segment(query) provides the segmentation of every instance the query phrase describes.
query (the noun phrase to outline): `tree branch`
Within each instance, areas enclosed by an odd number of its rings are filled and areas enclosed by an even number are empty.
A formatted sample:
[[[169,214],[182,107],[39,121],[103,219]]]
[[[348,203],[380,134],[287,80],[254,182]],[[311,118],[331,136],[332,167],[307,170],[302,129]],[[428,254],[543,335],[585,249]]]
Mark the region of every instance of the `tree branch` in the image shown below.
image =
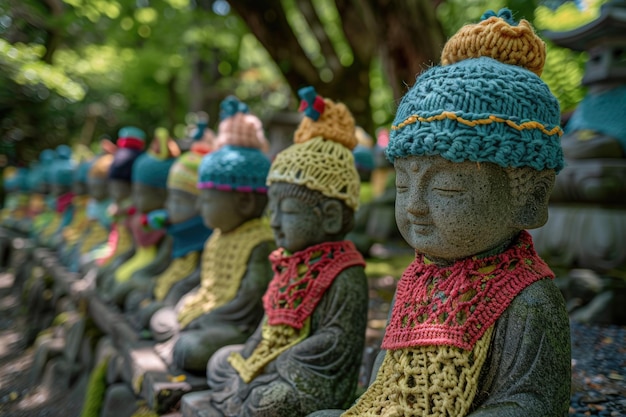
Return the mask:
[[[312,31],[320,46],[323,55],[329,67],[336,76],[343,68],[332,44],[323,25],[310,0],[297,0],[297,4],[301,12]]]

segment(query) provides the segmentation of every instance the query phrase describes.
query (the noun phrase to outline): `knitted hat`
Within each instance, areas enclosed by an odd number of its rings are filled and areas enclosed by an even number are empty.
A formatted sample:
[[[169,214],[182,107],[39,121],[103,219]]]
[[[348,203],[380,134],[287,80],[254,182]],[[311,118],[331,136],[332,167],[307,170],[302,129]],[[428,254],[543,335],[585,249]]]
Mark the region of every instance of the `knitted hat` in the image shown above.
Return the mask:
[[[563,158],[559,139],[561,135],[559,103],[539,76],[545,60],[545,45],[525,19],[514,23],[510,10],[502,9],[497,15],[489,10],[479,24],[463,26],[447,43],[442,53],[441,64],[428,70],[418,77],[415,84],[403,98],[397,111],[386,153],[389,160],[414,155],[439,155],[453,162],[469,161],[494,163],[504,167],[531,167],[537,170],[552,169],[559,171],[563,168]]]
[[[12,166],[8,166],[3,171],[3,187],[6,192],[10,192],[15,191],[19,189],[19,172],[18,168]]]
[[[231,96],[224,100],[220,105],[222,121],[219,126],[219,131],[215,146],[216,151],[210,153],[202,158],[199,170],[198,189],[216,189],[226,191],[251,192],[264,193],[268,190],[265,184],[270,165],[270,161],[262,150],[268,149],[268,144],[263,132],[262,125],[259,119],[248,113],[248,106]]]
[[[66,145],[59,145],[56,149],[56,157],[51,166],[51,175],[50,179],[52,184],[61,185],[69,187],[73,184],[75,166],[71,160],[72,155],[72,151],[70,147]]]
[[[141,129],[134,127],[124,127],[118,132],[117,149],[114,155],[114,159],[110,167],[108,175],[110,179],[118,179],[130,182],[132,177],[132,168],[135,161],[143,151],[145,143],[145,134]]]
[[[88,175],[94,161],[92,158],[91,160],[87,160],[79,163],[74,172],[74,182],[86,184]]]
[[[203,157],[200,163],[198,189],[216,189],[224,191],[255,192],[263,194],[267,192],[266,179],[270,166],[270,162],[266,155],[258,149],[227,145]]]
[[[201,135],[194,143],[189,151],[181,155],[174,163],[170,169],[167,181],[167,188],[181,190],[196,195],[200,192],[197,187],[198,179],[198,170],[203,157],[210,151],[209,144],[200,140],[202,137]]]
[[[263,152],[267,152],[269,148],[269,144],[264,134],[262,123],[256,116],[249,114],[249,110],[247,104],[240,102],[235,96],[229,96],[220,103],[220,113],[221,121],[218,127],[218,133],[215,142],[215,148],[218,149],[226,145],[259,149]]]
[[[269,173],[267,183],[269,185],[275,182],[285,182],[303,186],[320,192],[326,196],[342,200],[355,211],[358,206],[360,182],[352,151],[357,143],[353,116],[344,104],[325,99],[317,95],[313,87],[305,87],[298,92],[302,99],[300,109],[305,115],[294,135],[294,144],[277,154]]]
[[[165,189],[170,168],[176,159],[180,154],[180,150],[176,144],[169,136],[168,130],[160,128],[155,131],[155,137],[151,144],[150,150],[138,157],[133,166],[132,171],[132,181],[144,184],[153,187]]]
[[[56,156],[56,152],[50,149],[44,149],[39,156],[39,161],[32,164],[29,176],[29,189],[35,190],[43,184],[49,184],[50,172],[50,168]]]

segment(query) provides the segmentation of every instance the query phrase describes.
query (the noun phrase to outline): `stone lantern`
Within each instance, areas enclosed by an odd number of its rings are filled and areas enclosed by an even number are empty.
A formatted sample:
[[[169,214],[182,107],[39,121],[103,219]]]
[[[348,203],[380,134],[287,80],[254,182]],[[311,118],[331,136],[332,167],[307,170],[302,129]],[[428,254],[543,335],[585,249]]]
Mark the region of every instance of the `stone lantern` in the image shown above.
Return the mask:
[[[566,32],[544,32],[543,35],[557,45],[577,51],[586,51],[589,57],[582,83],[589,89],[565,125],[561,141],[567,165],[557,177],[550,201],[549,219],[545,226],[532,232],[537,250],[553,269],[563,269],[562,289],[568,301],[572,317],[581,321],[612,323],[626,323],[626,311],[622,308],[626,299],[626,187],[626,0],[614,0],[603,5],[599,17],[588,24]]]

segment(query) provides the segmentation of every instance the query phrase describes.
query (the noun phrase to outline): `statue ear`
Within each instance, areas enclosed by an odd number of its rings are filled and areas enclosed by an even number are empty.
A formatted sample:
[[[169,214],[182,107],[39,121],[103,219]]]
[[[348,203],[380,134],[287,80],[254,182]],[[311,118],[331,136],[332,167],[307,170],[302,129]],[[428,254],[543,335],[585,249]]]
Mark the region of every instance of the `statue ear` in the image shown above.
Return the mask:
[[[321,213],[321,222],[324,232],[329,235],[335,235],[341,232],[343,221],[343,212],[341,204],[339,201],[332,199],[328,199],[322,203],[320,207]]]
[[[555,177],[554,171],[549,170],[538,173],[533,186],[525,195],[519,197],[517,215],[515,219],[516,223],[515,226],[521,229],[533,229],[541,227],[547,222],[548,216],[548,204],[554,183]]]

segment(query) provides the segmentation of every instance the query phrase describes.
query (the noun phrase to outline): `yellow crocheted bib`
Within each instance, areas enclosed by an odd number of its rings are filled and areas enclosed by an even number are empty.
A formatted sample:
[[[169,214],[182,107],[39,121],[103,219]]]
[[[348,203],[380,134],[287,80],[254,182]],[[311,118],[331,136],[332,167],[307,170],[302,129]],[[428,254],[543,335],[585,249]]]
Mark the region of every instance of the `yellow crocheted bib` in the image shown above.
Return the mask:
[[[106,242],[107,240],[108,231],[97,221],[91,220],[88,226],[88,232],[83,238],[82,242],[77,243],[79,244],[81,256],[85,254],[92,249],[97,245]]]
[[[65,242],[70,246],[77,244],[79,239],[85,230],[89,221],[86,214],[86,206],[90,196],[77,196],[73,198],[74,212],[71,222],[64,228],[62,232]]]
[[[266,221],[261,219],[254,219],[247,222],[228,234],[223,234],[218,230],[214,230],[211,236],[207,241],[203,250],[201,286],[196,293],[186,298],[178,314],[179,323],[183,328],[196,318],[226,303],[234,298],[239,288],[242,279],[247,269],[248,263],[252,250],[261,243],[267,241],[273,242],[273,234]]]
[[[159,249],[157,245],[150,245],[148,246],[137,246],[136,250],[132,257],[122,264],[115,272],[115,281],[119,283],[125,282],[129,280],[133,273],[149,265],[156,257]]]
[[[462,417],[468,414],[477,391],[479,374],[488,354],[493,328],[491,326],[476,343],[473,349],[469,351],[452,346],[420,346],[388,351],[378,372],[376,379],[353,407],[343,413],[341,417],[357,416],[364,417],[382,416],[387,417]]]
[[[310,329],[310,316],[305,321],[302,329],[296,329],[287,325],[269,325],[266,318],[262,328],[262,339],[248,359],[244,359],[239,352],[234,352],[229,355],[228,361],[239,374],[242,379],[245,383],[249,383],[260,374],[266,365],[275,359],[286,350],[299,343],[309,335]]]
[[[165,297],[173,285],[180,280],[188,276],[195,270],[198,265],[200,254],[198,251],[192,251],[183,256],[173,260],[165,271],[155,278],[154,298],[158,301],[162,301]]]
[[[52,216],[51,221],[44,226],[40,233],[41,237],[45,239],[50,238],[58,229],[61,223],[61,215],[55,212]]]

